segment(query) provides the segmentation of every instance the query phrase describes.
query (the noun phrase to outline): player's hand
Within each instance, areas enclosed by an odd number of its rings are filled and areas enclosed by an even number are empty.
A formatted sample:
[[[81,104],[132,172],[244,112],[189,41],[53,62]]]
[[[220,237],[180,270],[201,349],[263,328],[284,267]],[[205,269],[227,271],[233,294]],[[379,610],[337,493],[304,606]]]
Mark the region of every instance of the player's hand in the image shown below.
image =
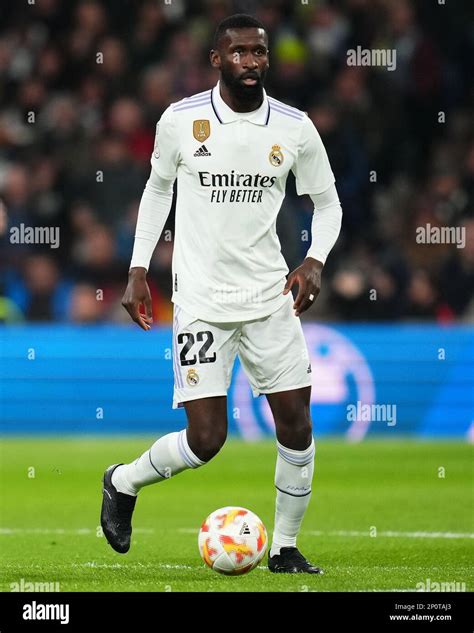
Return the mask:
[[[145,268],[132,268],[129,273],[129,281],[122,300],[122,304],[132,318],[143,330],[147,331],[151,329],[151,323],[153,322],[152,311],[152,303],[150,291],[146,279],[146,272]],[[143,305],[145,309],[145,314],[140,312],[140,305]]]
[[[301,265],[289,274],[283,294],[288,294],[295,283],[298,285],[298,293],[293,306],[296,311],[294,316],[299,316],[312,305],[319,293],[321,288],[321,272],[323,267],[323,263],[311,257],[307,257]]]

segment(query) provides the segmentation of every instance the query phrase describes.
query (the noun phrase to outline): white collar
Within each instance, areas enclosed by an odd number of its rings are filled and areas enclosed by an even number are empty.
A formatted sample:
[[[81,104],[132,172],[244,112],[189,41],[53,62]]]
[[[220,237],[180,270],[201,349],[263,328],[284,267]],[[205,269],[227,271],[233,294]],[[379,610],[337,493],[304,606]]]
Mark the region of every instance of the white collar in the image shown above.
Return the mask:
[[[225,103],[220,94],[220,82],[218,81],[216,86],[211,90],[211,103],[217,118],[223,124],[230,123],[242,119],[258,125],[267,125],[270,114],[270,106],[265,89],[263,89],[263,101],[259,108],[251,112],[235,112]]]

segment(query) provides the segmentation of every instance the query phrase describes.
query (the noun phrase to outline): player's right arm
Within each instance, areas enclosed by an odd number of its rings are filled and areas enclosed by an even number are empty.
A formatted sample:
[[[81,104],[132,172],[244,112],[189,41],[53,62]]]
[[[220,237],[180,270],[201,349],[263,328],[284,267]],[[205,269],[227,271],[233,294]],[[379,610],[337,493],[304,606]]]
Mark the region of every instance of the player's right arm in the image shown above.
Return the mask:
[[[150,329],[152,321],[152,299],[146,277],[152,256],[169,214],[171,207],[173,195],[173,184],[176,177],[178,160],[178,137],[174,122],[172,110],[168,108],[163,114],[157,125],[154,150],[151,158],[152,170],[141,199],[137,221],[132,258],[129,273],[128,284],[121,303],[136,323],[146,331]],[[144,308],[144,313],[139,311],[142,304]]]

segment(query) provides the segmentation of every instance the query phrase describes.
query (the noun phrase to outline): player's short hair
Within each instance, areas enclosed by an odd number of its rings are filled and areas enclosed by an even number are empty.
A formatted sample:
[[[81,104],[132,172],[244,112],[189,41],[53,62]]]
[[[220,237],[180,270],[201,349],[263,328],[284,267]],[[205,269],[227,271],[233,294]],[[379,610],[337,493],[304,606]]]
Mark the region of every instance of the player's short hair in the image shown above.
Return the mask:
[[[251,28],[257,28],[262,29],[266,32],[265,26],[257,19],[250,15],[246,14],[235,14],[224,19],[217,27],[214,35],[213,44],[213,48],[217,49],[220,41],[228,29]]]

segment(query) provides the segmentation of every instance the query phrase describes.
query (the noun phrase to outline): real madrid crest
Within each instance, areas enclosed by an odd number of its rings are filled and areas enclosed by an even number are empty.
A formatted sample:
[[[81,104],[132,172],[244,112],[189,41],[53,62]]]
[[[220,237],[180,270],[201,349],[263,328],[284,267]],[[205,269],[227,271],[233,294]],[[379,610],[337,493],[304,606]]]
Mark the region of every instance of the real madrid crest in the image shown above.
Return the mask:
[[[199,382],[199,376],[196,370],[192,368],[188,370],[186,378],[188,385],[192,386],[196,386]]]
[[[194,138],[198,141],[202,143],[209,138],[211,132],[210,127],[210,120],[194,120],[193,125],[193,132]]]
[[[282,165],[283,161],[284,161],[284,157],[281,151],[281,147],[277,144],[272,146],[272,149],[269,155],[269,160],[272,165],[277,167]]]

